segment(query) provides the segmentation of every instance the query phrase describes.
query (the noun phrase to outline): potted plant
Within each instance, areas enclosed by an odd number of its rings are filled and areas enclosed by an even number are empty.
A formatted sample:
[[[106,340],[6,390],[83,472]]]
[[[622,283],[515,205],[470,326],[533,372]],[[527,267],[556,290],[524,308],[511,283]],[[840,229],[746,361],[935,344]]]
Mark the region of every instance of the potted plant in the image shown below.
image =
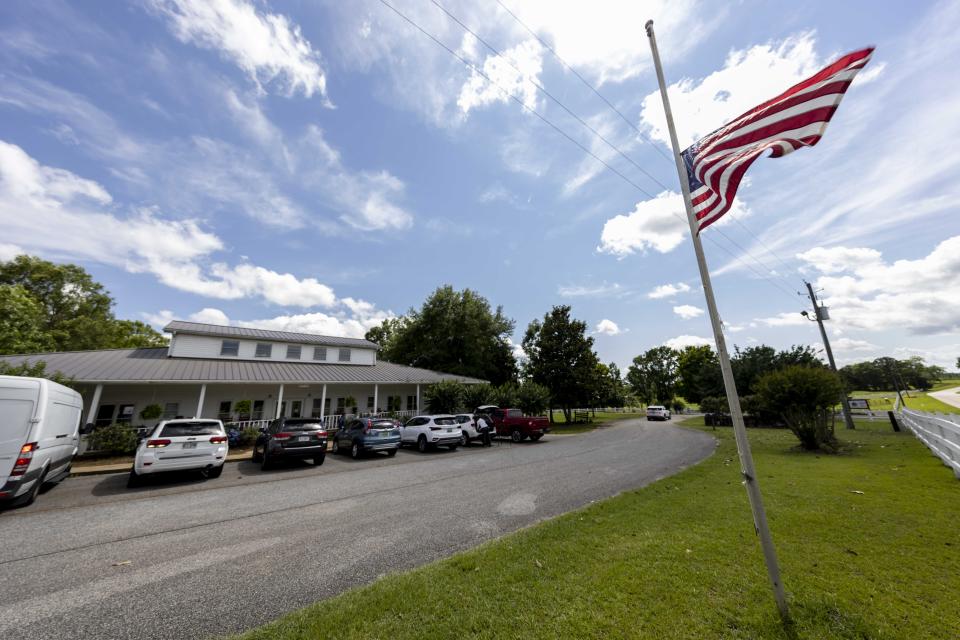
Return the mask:
[[[161,405],[157,404],[151,404],[146,406],[140,411],[139,416],[143,421],[152,421],[158,419],[163,415],[163,409]]]
[[[352,412],[355,416],[358,410],[357,403],[356,399],[352,396],[347,396],[345,399],[345,407],[352,407]]]
[[[234,405],[234,410],[238,415],[238,421],[245,421],[250,420],[251,404],[251,400],[239,400]]]

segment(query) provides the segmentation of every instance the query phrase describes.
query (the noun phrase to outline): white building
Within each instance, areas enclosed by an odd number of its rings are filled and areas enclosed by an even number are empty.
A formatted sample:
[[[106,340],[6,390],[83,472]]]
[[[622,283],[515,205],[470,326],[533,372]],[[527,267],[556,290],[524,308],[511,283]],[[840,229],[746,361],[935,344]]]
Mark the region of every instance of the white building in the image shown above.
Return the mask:
[[[22,362],[45,361],[47,372],[59,372],[73,379],[84,398],[86,422],[101,425],[116,423],[145,424],[138,415],[146,405],[161,405],[164,417],[216,417],[228,422],[264,421],[278,417],[319,417],[331,422],[341,413],[373,413],[393,411],[410,416],[420,409],[423,387],[446,379],[475,384],[484,380],[394,364],[377,359],[378,345],[367,340],[173,321],[164,328],[172,336],[169,347],[65,352],[4,356],[0,360],[16,365]],[[237,402],[249,400],[250,411],[239,412]]]

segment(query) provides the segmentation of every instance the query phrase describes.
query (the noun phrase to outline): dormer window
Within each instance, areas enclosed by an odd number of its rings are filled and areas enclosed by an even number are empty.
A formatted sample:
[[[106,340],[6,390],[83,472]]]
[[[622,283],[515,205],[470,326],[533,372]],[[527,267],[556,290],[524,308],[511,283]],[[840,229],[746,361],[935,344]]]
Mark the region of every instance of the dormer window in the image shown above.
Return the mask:
[[[268,343],[257,343],[255,353],[255,357],[260,358],[270,358],[272,355],[272,344]]]
[[[327,361],[327,347],[315,347],[313,354],[313,360],[320,361]]]
[[[288,359],[301,360],[301,345],[288,345],[287,349],[286,358]]]
[[[239,341],[235,340],[223,340],[222,342],[220,355],[223,356],[237,357],[239,353]]]
[[[338,358],[339,362],[351,362],[351,350],[348,348],[339,348],[339,356]]]

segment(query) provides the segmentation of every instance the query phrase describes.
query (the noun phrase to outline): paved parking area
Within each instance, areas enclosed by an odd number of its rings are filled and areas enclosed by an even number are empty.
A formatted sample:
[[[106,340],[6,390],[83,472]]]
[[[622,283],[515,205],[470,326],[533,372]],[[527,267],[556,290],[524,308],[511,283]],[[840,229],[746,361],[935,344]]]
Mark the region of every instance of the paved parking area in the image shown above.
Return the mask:
[[[535,522],[642,485],[703,459],[713,451],[715,441],[707,434],[662,423],[633,420],[583,435],[545,438],[541,442],[499,445],[420,454],[404,449],[394,459],[378,456],[357,460],[329,455],[321,468],[304,462],[265,472],[249,462],[229,463],[220,479],[204,481],[190,475],[156,480],[142,489],[126,490],[126,474],[71,478],[45,494],[31,507],[0,513],[0,636],[14,638],[199,638],[240,631],[266,622],[284,613],[392,572],[418,566]]]

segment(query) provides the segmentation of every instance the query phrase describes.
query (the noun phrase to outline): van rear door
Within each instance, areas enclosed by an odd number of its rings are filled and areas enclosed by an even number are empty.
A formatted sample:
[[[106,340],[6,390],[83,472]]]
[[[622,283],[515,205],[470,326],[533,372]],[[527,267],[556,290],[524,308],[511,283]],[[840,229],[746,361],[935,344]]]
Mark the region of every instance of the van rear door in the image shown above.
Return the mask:
[[[3,381],[0,385],[0,488],[5,484],[23,445],[27,442],[36,408],[36,403],[39,393],[39,384],[31,381],[18,381],[14,383]]]

